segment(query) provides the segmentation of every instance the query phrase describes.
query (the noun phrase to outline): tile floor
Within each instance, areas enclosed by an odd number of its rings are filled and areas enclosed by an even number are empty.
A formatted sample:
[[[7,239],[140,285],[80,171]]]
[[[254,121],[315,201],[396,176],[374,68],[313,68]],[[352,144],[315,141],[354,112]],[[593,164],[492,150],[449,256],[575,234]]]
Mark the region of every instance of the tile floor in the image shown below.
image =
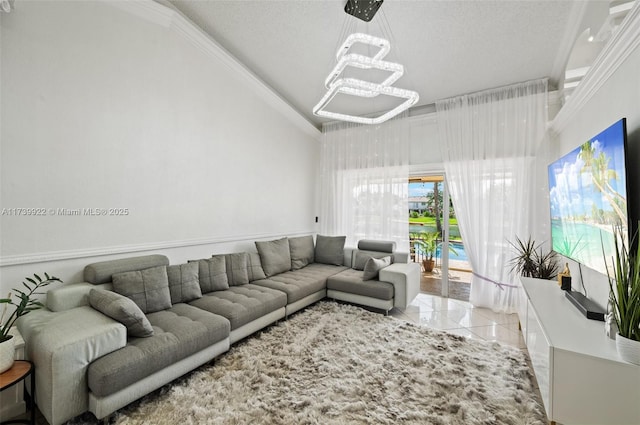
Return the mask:
[[[519,330],[519,322],[517,314],[511,314],[495,313],[489,309],[473,307],[469,302],[424,293],[420,293],[409,307],[404,312],[394,309],[390,312],[391,316],[424,325],[433,328],[475,339],[495,341],[522,349],[526,348],[522,334]]]

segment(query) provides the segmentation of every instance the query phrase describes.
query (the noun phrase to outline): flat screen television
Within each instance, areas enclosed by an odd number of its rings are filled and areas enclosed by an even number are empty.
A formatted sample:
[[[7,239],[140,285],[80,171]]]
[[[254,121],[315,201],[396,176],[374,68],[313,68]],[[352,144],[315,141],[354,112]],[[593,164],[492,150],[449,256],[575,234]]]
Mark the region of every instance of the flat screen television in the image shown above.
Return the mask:
[[[585,142],[580,146],[549,165],[548,170],[550,194],[551,236],[553,250],[562,255],[604,274],[607,273],[605,258],[610,259],[614,252],[614,226],[621,226],[623,236],[627,244],[629,237],[629,212],[627,200],[627,189],[626,120],[623,118]]]

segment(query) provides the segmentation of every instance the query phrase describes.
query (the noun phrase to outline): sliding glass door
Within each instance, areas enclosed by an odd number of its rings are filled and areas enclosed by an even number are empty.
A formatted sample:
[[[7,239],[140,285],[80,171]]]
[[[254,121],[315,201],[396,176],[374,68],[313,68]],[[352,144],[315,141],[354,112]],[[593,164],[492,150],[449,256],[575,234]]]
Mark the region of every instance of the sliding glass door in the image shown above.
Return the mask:
[[[470,276],[470,267],[464,252],[464,245],[458,229],[454,208],[450,201],[444,174],[431,174],[427,175],[412,176],[409,180],[409,223],[411,256],[412,260],[420,264],[422,269],[421,286],[422,292],[460,299],[468,301]]]

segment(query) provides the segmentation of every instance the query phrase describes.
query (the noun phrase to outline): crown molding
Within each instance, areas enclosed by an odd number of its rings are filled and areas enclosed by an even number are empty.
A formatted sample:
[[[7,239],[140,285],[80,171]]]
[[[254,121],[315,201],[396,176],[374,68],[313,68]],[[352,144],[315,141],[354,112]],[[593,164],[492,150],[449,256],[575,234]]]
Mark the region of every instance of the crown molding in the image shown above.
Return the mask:
[[[578,113],[608,80],[612,75],[624,62],[627,58],[640,44],[640,2],[636,2],[625,18],[616,32],[602,50],[585,76],[559,112],[550,127],[556,134],[561,132],[568,124],[573,116]]]
[[[310,122],[269,86],[210,36],[177,9],[170,3],[165,1],[141,0],[120,1],[102,0],[127,12],[146,20],[171,29],[181,36],[207,56],[223,64],[235,76],[239,77],[251,87],[259,97],[284,116],[306,134],[319,141],[322,132]]]
[[[151,1],[132,0],[128,1],[121,1],[101,0],[109,4],[122,10],[145,20],[159,25],[166,28],[169,28],[174,18],[175,12],[159,3]]]
[[[148,251],[155,251],[176,248],[190,247],[204,245],[211,245],[235,242],[241,242],[270,239],[279,238],[284,236],[291,237],[308,235],[317,233],[313,230],[283,234],[265,233],[242,235],[238,235],[210,238],[203,238],[160,242],[152,243],[115,246],[73,250],[65,250],[16,255],[4,256],[0,258],[0,267],[76,259]]]
[[[573,2],[569,16],[569,20],[554,61],[550,76],[550,80],[554,83],[560,86],[564,80],[564,73],[568,59],[575,43],[575,41],[578,35],[588,6],[588,2]]]

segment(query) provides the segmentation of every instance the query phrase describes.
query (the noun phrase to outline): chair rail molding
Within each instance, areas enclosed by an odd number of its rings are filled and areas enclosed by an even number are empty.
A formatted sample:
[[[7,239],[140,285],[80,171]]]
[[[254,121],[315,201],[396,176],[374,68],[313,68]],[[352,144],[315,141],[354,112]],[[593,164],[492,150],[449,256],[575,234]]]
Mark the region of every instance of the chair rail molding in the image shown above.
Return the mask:
[[[627,58],[640,44],[640,2],[636,2],[623,21],[618,29],[596,59],[584,78],[576,88],[551,124],[551,130],[558,134],[564,129],[574,115],[581,110],[611,76],[624,62]]]
[[[106,3],[141,18],[165,27],[170,28],[207,56],[221,63],[247,83],[267,103],[279,112],[306,134],[319,142],[322,132],[310,122],[268,85],[237,59],[216,41],[171,4],[163,1],[145,0],[122,1],[100,0]]]
[[[173,248],[177,248],[190,247],[202,245],[211,245],[227,243],[274,239],[275,238],[313,235],[317,232],[313,230],[302,231],[283,233],[267,233],[240,235],[230,235],[211,238],[201,238],[158,242],[139,244],[131,244],[119,246],[115,246],[44,252],[24,254],[12,255],[0,257],[0,267],[56,261],[131,253],[135,252],[154,251]]]

